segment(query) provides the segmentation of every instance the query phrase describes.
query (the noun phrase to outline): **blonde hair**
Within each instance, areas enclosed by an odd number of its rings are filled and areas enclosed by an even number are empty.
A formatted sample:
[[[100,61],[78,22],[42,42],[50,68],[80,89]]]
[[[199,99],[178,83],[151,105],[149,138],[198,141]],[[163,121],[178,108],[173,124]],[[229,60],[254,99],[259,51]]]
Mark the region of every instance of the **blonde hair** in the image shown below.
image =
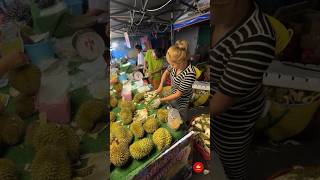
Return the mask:
[[[166,56],[167,60],[168,60],[174,63],[179,64],[186,62],[187,62],[187,53],[185,49],[184,48],[180,48],[179,46],[174,45],[170,47],[167,52]]]
[[[185,40],[178,40],[175,42],[175,46],[180,47],[178,48],[185,50],[188,54],[188,42]]]

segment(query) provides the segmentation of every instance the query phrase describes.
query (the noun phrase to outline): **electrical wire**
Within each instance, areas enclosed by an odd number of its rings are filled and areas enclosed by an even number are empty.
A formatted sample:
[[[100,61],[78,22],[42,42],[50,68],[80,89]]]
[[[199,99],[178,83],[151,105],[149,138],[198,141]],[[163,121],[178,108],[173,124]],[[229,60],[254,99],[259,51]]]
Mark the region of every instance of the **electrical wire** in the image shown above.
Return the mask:
[[[142,22],[144,18],[145,14],[145,12],[141,12],[144,14],[142,14],[142,18],[140,19],[139,23],[135,23],[135,25],[139,26]]]
[[[169,4],[172,0],[169,0],[169,1],[165,3],[165,4],[158,8],[154,9],[147,9],[147,11],[152,12],[158,11],[162,9]]]

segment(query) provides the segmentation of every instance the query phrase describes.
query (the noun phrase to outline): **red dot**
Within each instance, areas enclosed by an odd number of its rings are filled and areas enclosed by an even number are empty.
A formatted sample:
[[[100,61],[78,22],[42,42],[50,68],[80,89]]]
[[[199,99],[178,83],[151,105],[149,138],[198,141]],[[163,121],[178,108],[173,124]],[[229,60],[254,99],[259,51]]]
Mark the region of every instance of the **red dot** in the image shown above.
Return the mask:
[[[195,162],[197,163],[194,163],[193,168],[194,172],[198,173],[202,173],[204,169],[204,167],[203,163],[199,162]]]

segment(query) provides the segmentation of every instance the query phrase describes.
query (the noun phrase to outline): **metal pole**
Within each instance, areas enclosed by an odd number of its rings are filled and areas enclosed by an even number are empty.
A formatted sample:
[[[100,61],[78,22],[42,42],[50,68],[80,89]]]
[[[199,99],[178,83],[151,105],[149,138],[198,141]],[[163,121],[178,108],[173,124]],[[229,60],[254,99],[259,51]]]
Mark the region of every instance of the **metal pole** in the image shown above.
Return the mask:
[[[174,9],[171,13],[171,45],[175,44],[174,43],[174,31],[173,27],[174,21]]]

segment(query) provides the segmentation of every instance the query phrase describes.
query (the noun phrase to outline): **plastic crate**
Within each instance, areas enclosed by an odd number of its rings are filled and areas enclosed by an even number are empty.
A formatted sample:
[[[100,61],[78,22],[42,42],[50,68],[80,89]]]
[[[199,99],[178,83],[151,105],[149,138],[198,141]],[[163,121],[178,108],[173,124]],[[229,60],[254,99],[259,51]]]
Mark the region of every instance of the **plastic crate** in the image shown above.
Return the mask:
[[[82,0],[65,0],[65,2],[72,15],[77,16],[82,15],[83,13],[83,4]]]

